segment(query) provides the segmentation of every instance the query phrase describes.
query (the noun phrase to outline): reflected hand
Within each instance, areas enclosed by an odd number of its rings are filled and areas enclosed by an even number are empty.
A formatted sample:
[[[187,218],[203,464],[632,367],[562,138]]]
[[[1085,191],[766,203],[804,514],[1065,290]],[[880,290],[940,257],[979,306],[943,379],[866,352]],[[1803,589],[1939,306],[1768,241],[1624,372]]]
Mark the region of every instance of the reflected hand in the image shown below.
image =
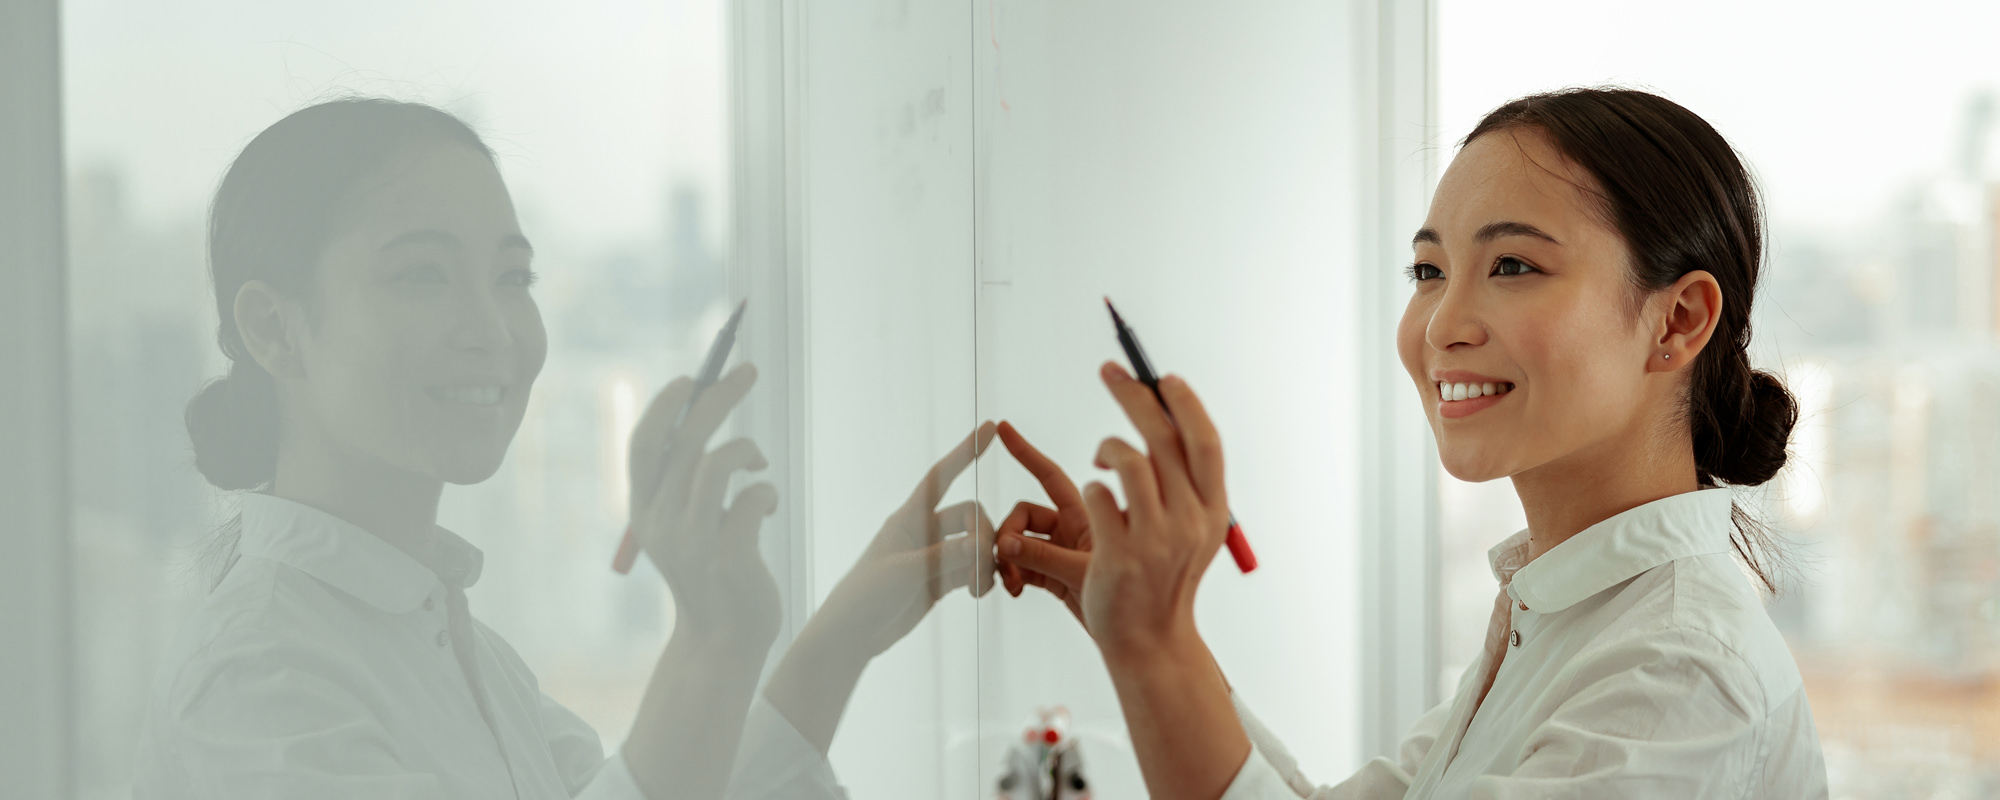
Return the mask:
[[[1082,492],[1095,548],[1085,576],[1081,606],[1085,623],[1108,660],[1157,652],[1200,640],[1194,625],[1193,605],[1199,583],[1225,541],[1229,518],[1220,438],[1198,397],[1181,378],[1170,376],[1159,382],[1159,395],[1112,362],[1101,369],[1102,379],[1147,443],[1146,453],[1115,437],[1103,441],[1095,465],[1117,471],[1129,507],[1121,509],[1108,487],[1093,481]]]
[[[764,691],[766,698],[821,755],[828,752],[840,719],[867,663],[909,633],[945,593],[966,585],[974,596],[982,596],[993,587],[993,525],[972,501],[935,511],[947,487],[989,444],[995,429],[987,422],[933,466],[907,501],[890,516],[856,563],[831,592],[772,673]]]
[[[982,453],[995,434],[992,423],[984,423],[932,467],[902,506],[890,515],[873,540],[815,614],[812,625],[839,632],[839,638],[857,649],[851,655],[866,660],[880,654],[909,633],[944,595],[966,586],[974,597],[982,596],[993,587],[993,524],[976,502],[968,501],[940,510],[935,508],[954,479]]]
[[[666,580],[678,610],[675,632],[717,642],[736,642],[760,651],[776,637],[781,609],[776,583],[760,552],[757,533],[763,518],[774,512],[778,499],[774,485],[763,481],[742,489],[725,509],[723,501],[731,475],[740,470],[762,470],[768,464],[756,445],[747,438],[734,439],[708,451],[709,439],[757,381],[756,369],[743,363],[701,393],[676,430],[673,422],[694,391],[694,381],[684,376],[673,381],[656,396],[635,427],[630,444],[632,527],[640,546]]]
[[[1081,606],[1085,576],[1090,564],[1092,547],[1089,518],[1081,494],[1063,470],[1032,445],[1009,422],[1001,422],[997,432],[1008,450],[1040,483],[1055,509],[1023,500],[1000,524],[997,534],[1001,578],[1009,594],[1018,598],[1026,585],[1042,587],[1064,603],[1081,624],[1085,621]],[[1047,535],[1047,539],[1024,536],[1024,531]]]

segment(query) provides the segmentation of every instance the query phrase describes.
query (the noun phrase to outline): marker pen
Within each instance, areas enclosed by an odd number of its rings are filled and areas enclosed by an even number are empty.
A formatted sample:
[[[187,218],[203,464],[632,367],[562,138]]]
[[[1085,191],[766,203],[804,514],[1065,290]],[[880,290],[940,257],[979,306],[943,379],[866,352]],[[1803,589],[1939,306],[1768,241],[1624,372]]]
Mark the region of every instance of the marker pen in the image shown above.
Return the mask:
[[[1110,312],[1119,341],[1133,368],[1136,378],[1151,389],[1165,411],[1165,402],[1158,387],[1158,378],[1136,337],[1125,323],[1107,297],[1104,302]],[[1248,543],[1241,526],[1231,511],[1225,544],[1241,573],[1249,573],[1257,567],[1257,560]],[[1172,421],[1172,411],[1167,411],[1168,419]]]
[[[685,419],[688,412],[706,389],[718,380],[734,343],[737,329],[747,304],[747,299],[741,302],[717,335],[695,380],[693,391],[677,413],[671,430],[677,431]],[[640,548],[629,522],[624,536],[614,557],[613,569],[620,574],[628,574],[636,559]],[[671,452],[672,431],[670,432],[667,452]]]

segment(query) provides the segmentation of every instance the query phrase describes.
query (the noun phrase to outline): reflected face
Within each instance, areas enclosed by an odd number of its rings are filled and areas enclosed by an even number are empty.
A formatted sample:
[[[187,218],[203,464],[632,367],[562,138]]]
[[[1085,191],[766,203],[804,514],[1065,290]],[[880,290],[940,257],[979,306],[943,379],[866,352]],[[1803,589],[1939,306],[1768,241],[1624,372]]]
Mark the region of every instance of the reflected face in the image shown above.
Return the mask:
[[[1472,142],[1455,158],[1440,183],[1423,229],[1417,234],[1411,275],[1416,287],[1397,332],[1399,356],[1418,388],[1446,470],[1463,481],[1481,481],[1511,476],[1585,452],[1612,454],[1645,430],[1645,366],[1655,347],[1641,314],[1631,314],[1630,252],[1619,235],[1601,220],[1580,186],[1596,186],[1593,178],[1570,165],[1536,130],[1492,132]]]
[[[531,386],[544,363],[548,344],[538,307],[530,292],[532,251],[521,232],[511,199],[494,165],[482,154],[462,145],[434,144],[414,147],[359,182],[317,268],[318,304],[300,347],[304,377],[303,421],[340,452],[405,472],[460,484],[481,482],[496,471],[523,417]]]

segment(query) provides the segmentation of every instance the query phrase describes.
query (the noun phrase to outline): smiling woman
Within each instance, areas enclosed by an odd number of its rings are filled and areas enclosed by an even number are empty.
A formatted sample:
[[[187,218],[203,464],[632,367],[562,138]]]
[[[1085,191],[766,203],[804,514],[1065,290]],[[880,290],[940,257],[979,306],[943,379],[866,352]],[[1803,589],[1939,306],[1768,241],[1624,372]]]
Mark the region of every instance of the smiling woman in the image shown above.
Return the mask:
[[[1102,377],[1146,439],[1147,451],[1112,438],[1099,449],[1099,466],[1117,469],[1125,503],[1095,482],[1078,492],[1059,471],[1036,471],[1068,522],[1011,516],[999,532],[1011,590],[1025,580],[1068,598],[1105,655],[1154,798],[1729,797],[1825,797],[1826,770],[1799,671],[1731,550],[1767,581],[1757,527],[1745,519],[1726,486],[1763,484],[1781,467],[1796,410],[1781,382],[1749,367],[1744,351],[1761,253],[1759,204],[1742,161],[1720,135],[1686,108],[1644,92],[1590,89],[1526,97],[1495,110],[1473,132],[1443,178],[1415,243],[1414,290],[1397,332],[1398,352],[1423,401],[1444,467],[1462,481],[1511,478],[1529,525],[1489,551],[1498,590],[1483,651],[1448,700],[1419,718],[1392,758],[1376,758],[1341,784],[1317,789],[1223,679],[1194,621],[1192,598],[1227,525],[1220,435],[1186,381],[1169,377],[1155,396],[1110,364]],[[1031,464],[1037,457],[1010,432],[1007,445]],[[1046,541],[1021,538],[1024,528],[1051,535]]]
[[[594,729],[547,694],[513,647],[471,615],[466,590],[480,578],[485,554],[436,522],[443,487],[484,482],[500,468],[548,353],[526,238],[490,151],[463,121],[432,107],[375,98],[321,103],[291,114],[256,136],[228,169],[213,205],[209,241],[221,349],[231,362],[228,376],[203,388],[185,415],[199,470],[217,488],[242,490],[241,511],[214,539],[214,583],[162,661],[138,749],[134,790],[139,797],[594,797],[719,796],[727,780],[763,657],[775,636],[777,591],[756,547],[756,529],[777,503],[771,484],[750,484],[725,507],[723,487],[735,471],[761,468],[763,458],[746,438],[709,452],[707,441],[756,379],[745,364],[694,401],[685,379],[662,390],[633,434],[632,525],[677,598],[680,616],[621,752],[607,759]],[[769,723],[748,737],[764,760],[784,763],[806,747],[789,728]],[[665,424],[689,408],[677,432]]]

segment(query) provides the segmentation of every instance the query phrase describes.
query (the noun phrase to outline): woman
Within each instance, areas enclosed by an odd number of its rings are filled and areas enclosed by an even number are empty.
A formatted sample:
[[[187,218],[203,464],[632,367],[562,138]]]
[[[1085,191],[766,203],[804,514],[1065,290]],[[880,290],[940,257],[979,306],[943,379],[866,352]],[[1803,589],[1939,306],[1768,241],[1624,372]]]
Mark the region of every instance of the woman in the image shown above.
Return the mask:
[[[358,98],[319,104],[289,115],[254,138],[224,176],[213,205],[209,243],[222,349],[232,368],[191,401],[186,418],[200,472],[220,489],[249,491],[220,543],[224,570],[160,667],[134,773],[139,798],[721,798],[742,742],[752,775],[823,773],[825,746],[786,720],[837,716],[845,702],[750,706],[762,665],[779,627],[779,598],[755,535],[779,498],[770,483],[754,483],[723,504],[731,475],[766,466],[754,443],[742,438],[709,450],[708,440],[756,380],[754,368],[740,365],[698,398],[675,429],[693,383],[679,378],[652,400],[630,440],[633,531],[671,589],[678,618],[621,749],[608,760],[590,727],[539,690],[531,670],[499,635],[470,615],[464,590],[480,577],[481,552],[435,522],[443,485],[482,482],[498,469],[548,351],[525,238],[490,150],[461,120],[425,105]],[[966,506],[936,512],[937,492],[920,489],[823,609],[814,629],[873,624],[872,638],[840,637],[843,657],[864,663],[919,619],[938,595],[990,571],[991,528]],[[992,435],[988,426],[932,471],[924,486],[947,485]]]
[[[1128,505],[1094,482],[1081,491],[1007,424],[1001,439],[1044,484],[1056,508],[1023,503],[1000,526],[1001,572],[1010,592],[1038,584],[1065,600],[1094,637],[1110,669],[1153,798],[1584,797],[1825,797],[1824,765],[1797,668],[1732,554],[1770,587],[1772,562],[1763,532],[1732,504],[1729,486],[1758,486],[1780,470],[1797,407],[1777,377],[1750,368],[1745,349],[1761,254],[1761,209],[1749,173],[1722,136],[1684,107],[1640,91],[1581,89],[1521,98],[1489,113],[1470,134],[1439,185],[1408,271],[1416,287],[1398,331],[1398,350],[1423,402],[1446,470],[1463,481],[1511,477],[1530,525],[1489,553],[1500,588],[1482,657],[1467,671],[1454,698],[1421,717],[1392,759],[1377,758],[1338,786],[1315,788],[1231,690],[1192,623],[1194,590],[1222,542],[1228,515],[1220,437],[1193,391],[1177,376],[1161,381],[1163,403],[1112,363],[1102,378],[1147,442],[1145,452],[1114,438],[1101,444],[1096,465],[1117,471]]]

